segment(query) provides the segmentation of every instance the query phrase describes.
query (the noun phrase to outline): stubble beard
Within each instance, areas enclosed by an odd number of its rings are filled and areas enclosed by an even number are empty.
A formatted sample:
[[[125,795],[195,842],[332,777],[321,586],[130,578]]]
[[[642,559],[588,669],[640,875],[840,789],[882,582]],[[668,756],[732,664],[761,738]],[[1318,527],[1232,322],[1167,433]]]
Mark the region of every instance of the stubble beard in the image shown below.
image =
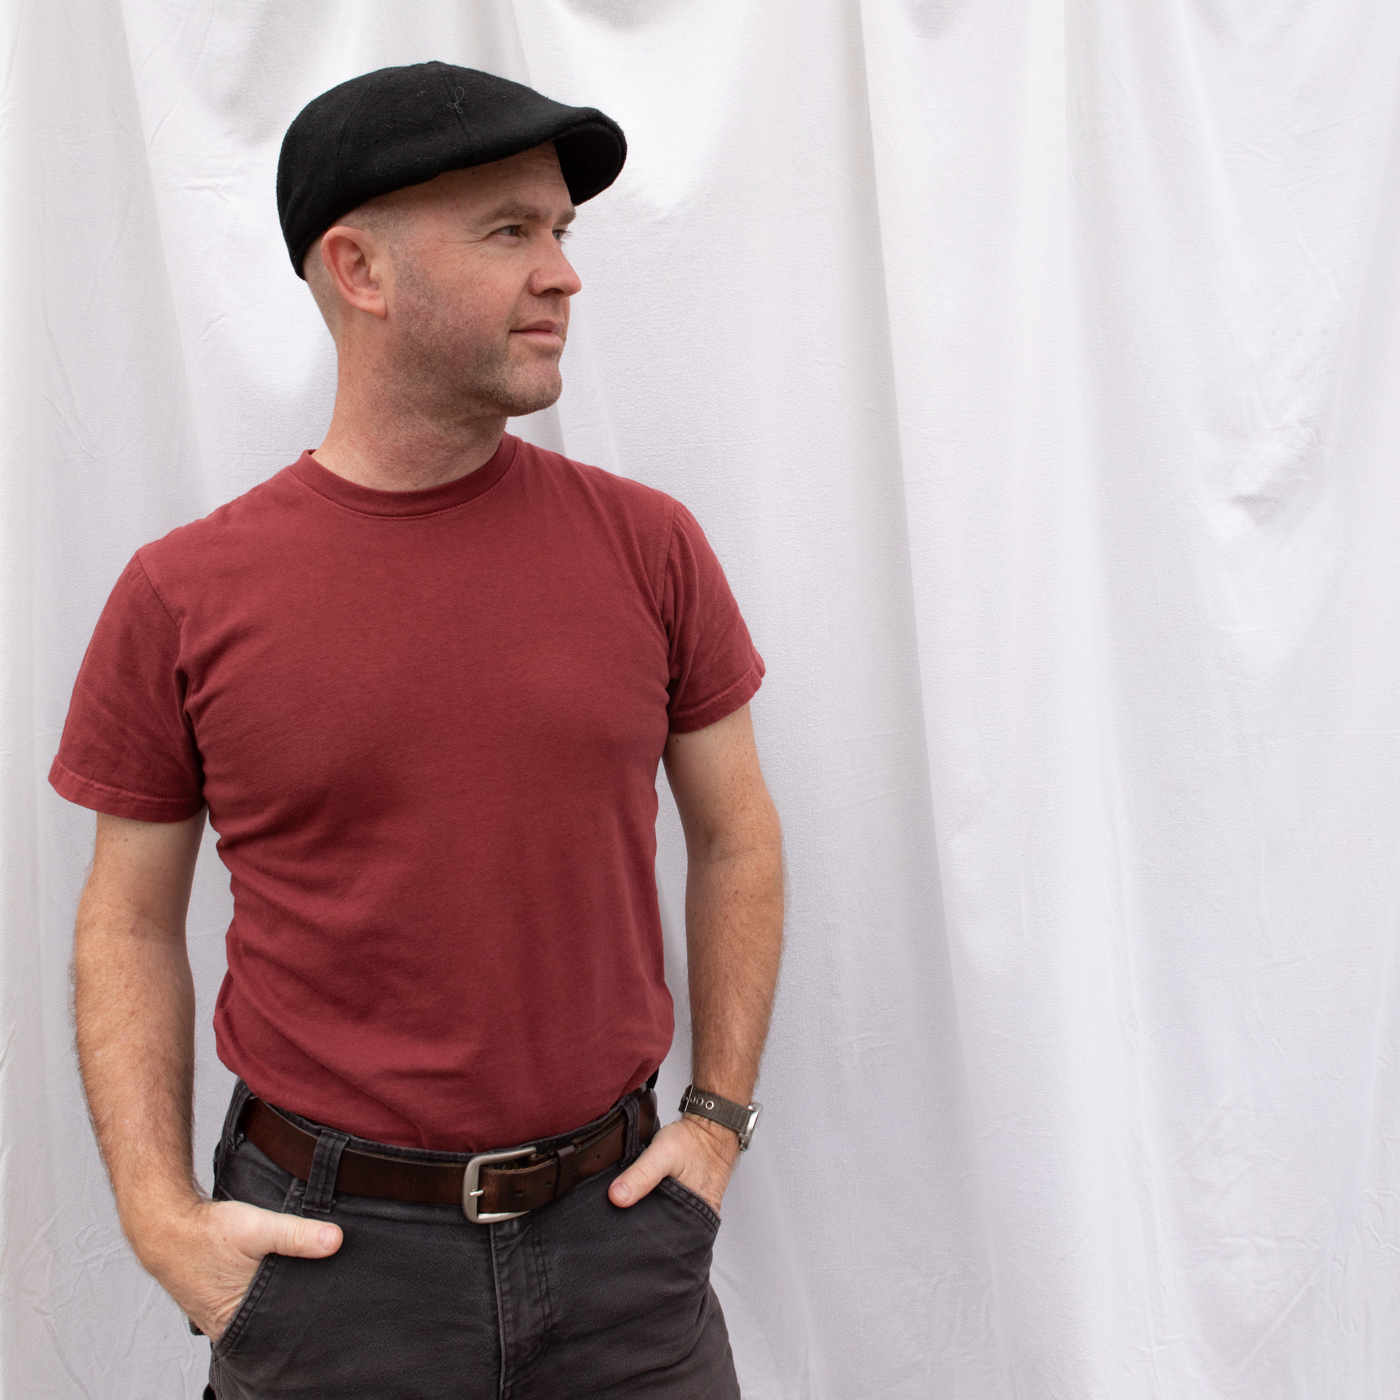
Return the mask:
[[[399,280],[398,306],[402,321],[397,369],[403,391],[426,415],[441,421],[524,416],[554,405],[563,390],[559,364],[562,348],[551,356],[536,347],[515,342],[507,331],[497,340],[481,340],[469,333],[449,309],[449,299],[435,295],[435,289],[414,270]]]

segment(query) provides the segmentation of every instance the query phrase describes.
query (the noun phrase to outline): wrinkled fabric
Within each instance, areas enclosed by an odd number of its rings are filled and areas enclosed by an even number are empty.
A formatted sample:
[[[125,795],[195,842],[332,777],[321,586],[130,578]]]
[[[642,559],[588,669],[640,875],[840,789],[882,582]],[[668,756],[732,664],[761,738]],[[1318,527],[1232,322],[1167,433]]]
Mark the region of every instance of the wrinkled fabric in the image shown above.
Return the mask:
[[[496,1400],[633,1400],[739,1400],[723,1316],[708,1278],[719,1217],[707,1203],[670,1178],[625,1210],[609,1203],[607,1189],[640,1150],[637,1099],[629,1096],[624,1158],[544,1207],[492,1224],[471,1223],[456,1205],[424,1205],[334,1192],[334,1172],[317,1165],[349,1149],[393,1156],[399,1149],[329,1131],[297,1116],[298,1127],[318,1131],[317,1156],[305,1181],[282,1170],[235,1129],[249,1090],[236,1083],[215,1161],[214,1196],[331,1221],[344,1232],[337,1252],[321,1260],[266,1256],[211,1354],[209,1381],[217,1400]]]
[[[769,669],[754,721],[786,830],[790,894],[787,961],[762,1083],[763,1120],[728,1197],[713,1269],[744,1394],[754,1400],[1389,1400],[1400,1391],[1396,919],[1400,834],[1400,439],[1397,182],[1400,9],[1381,1],[770,0],[496,0],[470,5],[181,0],[28,0],[6,13],[3,521],[0,835],[0,1390],[6,1399],[174,1400],[200,1392],[201,1348],[123,1245],[78,1092],[65,1005],[71,916],[90,850],[91,821],[44,786],[81,651],[111,585],[136,547],[264,480],[325,431],[335,382],[331,345],[279,239],[272,180],[281,131],[305,100],[356,72],[433,57],[484,67],[618,119],[631,153],[617,186],[583,208],[570,251],[582,276],[559,406],[511,430],[675,495],[703,521]],[[207,1031],[229,909],[218,866],[205,852],[189,934],[201,1006],[197,1160],[207,1162],[228,1088]],[[659,873],[672,989],[683,1009],[682,843],[664,796]],[[660,1081],[663,1110],[686,1083],[684,1027]]]

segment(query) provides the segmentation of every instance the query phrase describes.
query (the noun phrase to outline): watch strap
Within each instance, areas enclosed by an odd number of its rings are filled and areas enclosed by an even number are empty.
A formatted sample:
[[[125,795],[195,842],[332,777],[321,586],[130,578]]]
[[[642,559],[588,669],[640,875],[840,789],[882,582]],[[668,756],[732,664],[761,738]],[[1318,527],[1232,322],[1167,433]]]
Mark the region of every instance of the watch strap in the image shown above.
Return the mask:
[[[686,1087],[679,1106],[679,1111],[707,1119],[732,1130],[739,1136],[741,1149],[747,1148],[758,1114],[759,1104],[743,1105],[694,1085]]]

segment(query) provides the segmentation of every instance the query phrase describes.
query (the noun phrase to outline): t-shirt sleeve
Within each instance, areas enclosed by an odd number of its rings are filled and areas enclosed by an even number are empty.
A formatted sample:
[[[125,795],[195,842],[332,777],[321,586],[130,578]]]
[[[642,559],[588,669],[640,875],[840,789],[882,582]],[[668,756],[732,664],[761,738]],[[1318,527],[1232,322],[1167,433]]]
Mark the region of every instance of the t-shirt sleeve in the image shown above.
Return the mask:
[[[744,706],[758,690],[765,670],[720,565],[697,521],[685,507],[676,503],[661,606],[670,646],[668,715],[672,732],[692,732],[705,728]]]
[[[101,615],[79,671],[58,752],[50,773],[50,783],[65,799],[106,814],[145,821],[176,822],[196,815],[204,806],[202,764],[184,709],[185,679],[180,663],[179,630],[154,588],[137,555],[120,577]]]

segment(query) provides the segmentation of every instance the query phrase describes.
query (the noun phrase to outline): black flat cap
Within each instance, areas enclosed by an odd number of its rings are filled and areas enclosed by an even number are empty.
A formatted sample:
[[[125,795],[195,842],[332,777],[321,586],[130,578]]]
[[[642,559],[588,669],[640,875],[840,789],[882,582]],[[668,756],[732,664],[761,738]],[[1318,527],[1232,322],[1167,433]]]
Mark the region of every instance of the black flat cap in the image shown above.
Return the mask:
[[[620,126],[597,109],[563,106],[524,86],[482,71],[434,62],[378,70],[347,81],[312,100],[291,123],[282,143],[277,176],[278,211],[292,264],[300,277],[310,246],[342,216],[372,198],[427,181],[444,172],[499,160],[552,141],[573,203],[580,204],[614,183],[626,159],[626,143]]]

